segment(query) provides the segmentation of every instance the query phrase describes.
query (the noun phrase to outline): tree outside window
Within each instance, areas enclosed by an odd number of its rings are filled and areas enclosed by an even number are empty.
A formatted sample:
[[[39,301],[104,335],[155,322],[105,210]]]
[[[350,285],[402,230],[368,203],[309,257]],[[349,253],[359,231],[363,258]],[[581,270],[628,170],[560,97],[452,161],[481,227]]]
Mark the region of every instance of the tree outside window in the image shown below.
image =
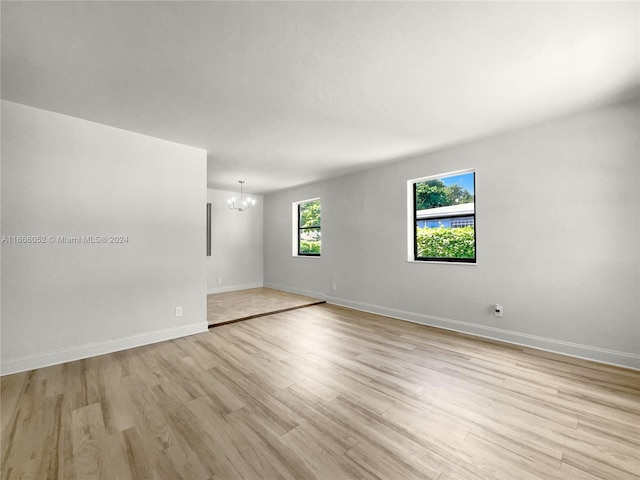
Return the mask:
[[[302,202],[298,204],[298,255],[309,256],[319,256],[321,253],[321,204],[320,199],[310,200],[311,201]]]

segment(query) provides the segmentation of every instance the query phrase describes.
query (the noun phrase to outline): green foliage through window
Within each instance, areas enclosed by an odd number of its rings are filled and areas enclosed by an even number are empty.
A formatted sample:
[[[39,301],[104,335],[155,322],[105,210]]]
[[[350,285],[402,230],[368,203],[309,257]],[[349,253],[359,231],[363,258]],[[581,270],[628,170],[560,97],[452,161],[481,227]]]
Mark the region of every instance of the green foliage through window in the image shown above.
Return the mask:
[[[316,255],[320,255],[320,240],[314,241],[310,241],[300,240],[299,250],[299,254]]]
[[[416,229],[417,256],[424,258],[450,258],[473,259],[475,256],[475,236],[474,227],[468,226],[460,228],[446,228],[442,227],[434,228],[425,227]]]
[[[441,179],[434,179],[416,183],[416,209],[420,210],[473,202],[475,198],[468,190],[457,184],[445,185]]]
[[[321,253],[321,204],[319,199],[298,204],[298,255],[312,255],[319,256]]]

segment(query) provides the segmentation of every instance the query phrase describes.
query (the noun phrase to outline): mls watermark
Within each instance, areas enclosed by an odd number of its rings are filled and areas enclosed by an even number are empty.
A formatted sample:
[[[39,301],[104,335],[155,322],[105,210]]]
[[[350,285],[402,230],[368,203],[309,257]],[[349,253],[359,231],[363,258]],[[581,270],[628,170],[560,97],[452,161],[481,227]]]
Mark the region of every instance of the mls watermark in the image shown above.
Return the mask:
[[[125,244],[129,243],[129,237],[125,235],[78,235],[74,236],[60,235],[3,235],[1,238],[1,244],[29,244],[33,245],[42,244]]]

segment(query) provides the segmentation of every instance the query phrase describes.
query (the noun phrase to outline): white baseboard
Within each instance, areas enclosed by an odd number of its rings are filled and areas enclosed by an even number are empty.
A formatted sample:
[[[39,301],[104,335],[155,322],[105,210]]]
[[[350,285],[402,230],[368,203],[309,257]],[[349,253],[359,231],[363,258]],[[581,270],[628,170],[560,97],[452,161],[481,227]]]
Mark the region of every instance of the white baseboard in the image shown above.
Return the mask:
[[[96,343],[68,349],[49,352],[33,356],[11,359],[3,362],[0,367],[0,375],[6,375],[68,362],[105,354],[187,336],[209,331],[206,321],[200,323],[136,335],[100,343]]]
[[[264,283],[260,282],[261,283],[252,283],[248,284],[234,285],[222,287],[208,288],[207,294],[213,294],[250,289],[257,288],[262,288]]]
[[[352,308],[358,310],[390,317],[476,336],[532,348],[617,366],[640,370],[640,355],[632,353],[623,352],[585,345],[532,335],[472,323],[385,307],[333,297],[326,297],[327,303]]]
[[[312,291],[293,288],[286,286],[269,283],[265,283],[264,286],[265,288],[269,288],[286,292],[315,298],[321,300],[325,300],[326,295],[322,292],[318,292]]]

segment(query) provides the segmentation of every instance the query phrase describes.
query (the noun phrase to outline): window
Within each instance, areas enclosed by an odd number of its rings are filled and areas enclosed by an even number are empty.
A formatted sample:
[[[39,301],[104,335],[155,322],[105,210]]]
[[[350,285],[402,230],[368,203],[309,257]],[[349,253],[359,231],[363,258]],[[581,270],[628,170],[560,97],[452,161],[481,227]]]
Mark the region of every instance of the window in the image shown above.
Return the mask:
[[[321,252],[321,204],[320,199],[313,199],[294,203],[294,217],[296,226],[294,230],[296,237],[297,250],[294,250],[294,255],[303,256],[320,256]]]
[[[410,222],[412,233],[412,241],[410,259],[421,261],[437,261],[475,263],[476,259],[475,179],[475,171],[463,171],[423,178],[409,181],[409,193],[411,208]]]

